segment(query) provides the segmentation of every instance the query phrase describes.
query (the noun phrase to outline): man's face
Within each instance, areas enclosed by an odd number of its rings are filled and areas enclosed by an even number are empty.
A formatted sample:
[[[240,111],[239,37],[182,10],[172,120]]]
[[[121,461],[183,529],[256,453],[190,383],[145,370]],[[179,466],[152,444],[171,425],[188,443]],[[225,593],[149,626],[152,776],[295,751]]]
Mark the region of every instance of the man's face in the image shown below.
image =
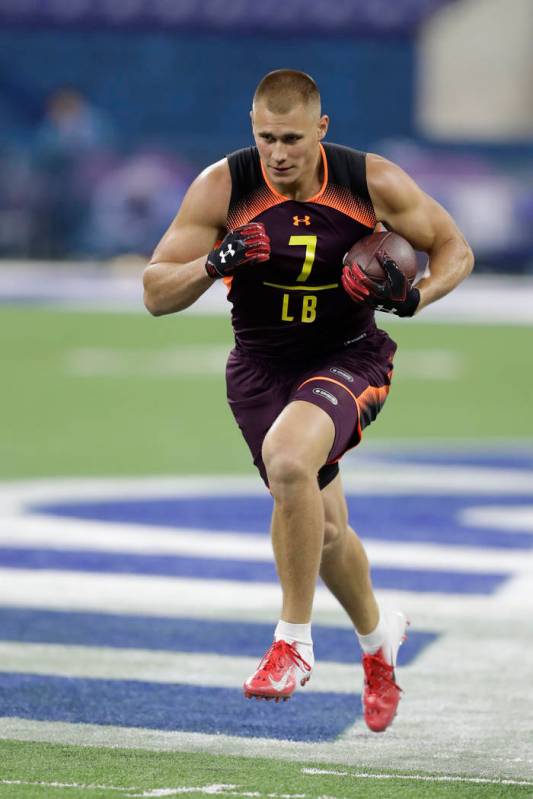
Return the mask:
[[[328,119],[325,115],[321,117],[316,106],[299,104],[285,114],[278,114],[269,110],[265,102],[260,101],[255,103],[251,115],[254,136],[261,160],[270,180],[279,185],[291,185],[305,180],[316,167],[318,144],[327,131]]]

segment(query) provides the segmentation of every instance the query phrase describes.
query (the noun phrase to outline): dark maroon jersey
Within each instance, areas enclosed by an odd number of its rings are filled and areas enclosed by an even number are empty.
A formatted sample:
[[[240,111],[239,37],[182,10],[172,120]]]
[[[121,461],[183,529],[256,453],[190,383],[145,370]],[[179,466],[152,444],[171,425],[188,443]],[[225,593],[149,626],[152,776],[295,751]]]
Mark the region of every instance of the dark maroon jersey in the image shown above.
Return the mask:
[[[232,229],[252,221],[262,222],[271,241],[271,258],[266,262],[247,265],[237,270],[232,279],[228,298],[232,304],[232,319],[237,347],[258,355],[288,359],[321,355],[349,344],[375,329],[373,311],[364,305],[354,303],[344,291],[341,283],[342,261],[345,254],[357,240],[373,231],[377,219],[366,186],[366,154],[337,144],[326,144],[321,147],[323,163],[323,185],[315,196],[305,201],[288,200],[271,186],[261,164],[257,147],[244,148],[228,156],[232,182],[232,191],[226,227]]]

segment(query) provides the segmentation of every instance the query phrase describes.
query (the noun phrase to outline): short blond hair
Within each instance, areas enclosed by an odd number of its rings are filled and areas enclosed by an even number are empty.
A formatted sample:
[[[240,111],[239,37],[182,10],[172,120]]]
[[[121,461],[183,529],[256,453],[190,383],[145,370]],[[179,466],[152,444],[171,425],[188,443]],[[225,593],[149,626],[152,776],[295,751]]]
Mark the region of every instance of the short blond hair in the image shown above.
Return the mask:
[[[320,115],[321,104],[320,93],[316,83],[312,77],[301,71],[286,69],[280,69],[269,73],[261,80],[256,89],[253,100],[254,105],[259,101],[264,101],[271,112],[282,114],[287,113],[294,107],[300,104],[307,105],[313,104],[317,106]]]

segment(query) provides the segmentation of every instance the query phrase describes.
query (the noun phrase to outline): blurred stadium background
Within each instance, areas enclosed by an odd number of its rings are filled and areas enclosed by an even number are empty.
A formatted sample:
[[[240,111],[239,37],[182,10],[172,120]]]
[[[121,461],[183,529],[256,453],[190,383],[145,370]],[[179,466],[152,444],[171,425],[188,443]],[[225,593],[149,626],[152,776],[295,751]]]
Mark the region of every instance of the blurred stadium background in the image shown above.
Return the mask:
[[[102,258],[130,252],[148,254],[174,212],[188,182],[202,167],[250,141],[248,110],[253,89],[265,71],[288,64],[313,74],[322,90],[325,110],[332,116],[331,139],[383,154],[399,162],[454,214],[477,253],[477,269],[533,273],[533,111],[531,99],[531,2],[513,0],[512,13],[495,0],[415,0],[327,3],[322,0],[274,2],[266,8],[243,0],[187,2],[183,0],[74,0],[3,0],[0,6],[2,156],[1,160],[0,255],[11,258]]]
[[[447,796],[447,787],[473,797],[480,778],[484,797],[530,796],[533,774],[530,727],[531,627],[533,440],[533,3],[529,0],[270,0],[0,0],[0,315],[3,428],[0,435],[0,786],[2,796],[87,796],[87,784],[139,787],[138,795],[222,793],[233,790],[339,796],[352,795],[338,774],[306,775],[293,764],[266,765],[224,760],[222,754],[332,762],[365,770],[457,779],[457,785],[421,784],[425,796]],[[476,252],[476,274],[456,292],[412,321],[380,319],[401,345],[391,401],[357,453],[343,463],[352,512],[367,544],[384,599],[400,603],[413,615],[413,641],[402,672],[408,698],[392,731],[377,745],[345,702],[356,692],[345,621],[319,591],[316,616],[324,636],[325,672],[282,725],[242,704],[238,687],[278,612],[267,538],[268,502],[225,403],[223,369],[232,338],[224,292],[215,285],[190,313],[154,320],[143,310],[141,272],[195,173],[227,153],[252,143],[248,112],[254,88],[264,73],[283,66],[305,70],[317,80],[331,124],[329,140],[382,154],[399,163],[452,213]],[[366,781],[364,796],[414,796],[415,783]],[[456,661],[477,641],[466,679]],[[90,756],[51,744],[97,745]],[[410,498],[404,520],[392,499],[400,493]],[[244,616],[252,645],[243,645],[239,620]],[[443,662],[454,692],[443,684]],[[383,496],[378,508],[364,494]],[[110,795],[92,785],[90,796]]]

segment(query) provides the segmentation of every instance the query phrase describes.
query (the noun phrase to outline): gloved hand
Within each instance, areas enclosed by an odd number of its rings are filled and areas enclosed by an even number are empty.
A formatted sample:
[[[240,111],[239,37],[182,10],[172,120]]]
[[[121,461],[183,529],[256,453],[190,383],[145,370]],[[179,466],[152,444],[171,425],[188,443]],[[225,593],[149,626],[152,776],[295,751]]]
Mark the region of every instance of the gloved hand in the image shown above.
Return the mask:
[[[209,254],[205,266],[206,272],[211,278],[216,279],[233,274],[235,268],[245,263],[268,260],[270,256],[270,240],[262,223],[249,223],[229,232],[218,247],[214,248]]]
[[[382,252],[377,252],[376,256],[385,272],[386,280],[380,283],[366,275],[357,263],[353,262],[344,265],[341,279],[344,289],[355,302],[364,302],[372,307],[373,309],[395,314],[402,317],[413,316],[420,301],[420,292],[409,284],[408,280],[392,259]]]

